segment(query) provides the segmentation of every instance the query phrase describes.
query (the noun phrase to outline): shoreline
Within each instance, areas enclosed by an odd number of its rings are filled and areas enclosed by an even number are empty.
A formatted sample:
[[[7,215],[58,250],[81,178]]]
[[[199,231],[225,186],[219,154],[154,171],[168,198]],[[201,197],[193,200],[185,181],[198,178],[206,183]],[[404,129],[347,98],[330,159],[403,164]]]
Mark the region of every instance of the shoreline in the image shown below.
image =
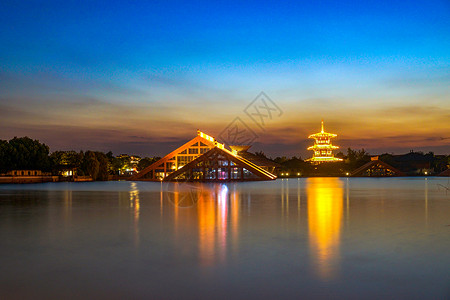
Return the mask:
[[[90,178],[82,177],[84,178],[77,178],[73,180],[68,180],[63,177],[63,181],[59,176],[7,176],[9,177],[3,176],[5,177],[0,177],[0,185],[5,184],[24,184],[47,183],[52,183],[75,182],[117,182],[121,181],[140,182],[160,182],[162,181],[148,180],[138,180],[136,181],[124,179],[116,179],[101,181],[94,181]],[[286,179],[317,178],[325,177],[326,178],[393,178],[426,178],[430,177],[437,178],[450,178],[449,176],[429,175],[425,175],[415,176],[412,175],[408,176],[303,176],[281,177],[276,178],[275,180],[281,179],[282,180]],[[224,183],[253,182],[256,181],[240,181],[220,180],[215,181],[189,181],[192,182]],[[178,182],[176,181],[172,181],[173,183]]]

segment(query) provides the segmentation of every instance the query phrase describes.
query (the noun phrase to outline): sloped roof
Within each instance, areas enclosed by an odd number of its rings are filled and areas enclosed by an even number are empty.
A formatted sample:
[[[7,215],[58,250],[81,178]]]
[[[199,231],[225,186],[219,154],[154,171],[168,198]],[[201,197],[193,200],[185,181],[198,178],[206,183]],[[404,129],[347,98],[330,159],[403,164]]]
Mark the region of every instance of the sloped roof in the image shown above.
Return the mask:
[[[437,175],[438,176],[450,176],[450,168],[446,170],[445,170]]]
[[[243,151],[245,152],[239,152],[238,155],[248,160],[261,167],[281,167],[281,165],[266,158],[262,156],[257,155],[249,152]]]
[[[160,159],[149,166],[142,170],[138,173],[130,177],[129,180],[138,180],[143,177],[152,170],[156,169],[159,166],[164,163],[177,154],[190,147],[198,142],[202,142],[204,144],[210,147],[214,147],[215,143],[214,142],[204,138],[202,136],[198,135],[197,136],[188,142],[176,149]]]
[[[397,176],[402,176],[405,174],[404,173],[388,164],[380,160],[373,160],[369,162],[358,168],[352,172],[350,176],[358,176],[362,175],[363,172],[375,165],[377,165],[377,164],[382,166],[393,171],[396,177]]]
[[[251,172],[259,178],[259,180],[273,180],[277,178],[275,175],[265,170],[253,163],[238,155],[236,155],[224,148],[214,147],[214,148],[205,153],[167,176],[162,180],[167,181],[175,180],[176,177],[188,171],[193,168],[199,167],[199,163],[206,161],[212,161],[217,155],[221,155],[225,156],[228,160],[232,161],[236,166],[244,168]]]

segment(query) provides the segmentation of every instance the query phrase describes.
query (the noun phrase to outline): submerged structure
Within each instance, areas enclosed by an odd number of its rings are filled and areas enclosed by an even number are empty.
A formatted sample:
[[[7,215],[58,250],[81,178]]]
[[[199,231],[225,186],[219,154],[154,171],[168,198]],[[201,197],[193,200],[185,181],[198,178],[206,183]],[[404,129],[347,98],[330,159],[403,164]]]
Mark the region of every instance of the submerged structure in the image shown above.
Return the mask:
[[[342,161],[342,159],[334,157],[333,150],[340,148],[331,144],[331,139],[337,137],[338,134],[328,133],[324,131],[323,119],[321,125],[321,132],[313,134],[308,137],[309,138],[315,139],[314,145],[307,148],[309,150],[314,150],[313,157],[306,160],[317,164],[325,162],[335,162]]]
[[[210,136],[198,130],[197,136],[130,178],[129,180],[160,181],[240,181],[263,180],[275,180],[277,177],[262,166],[256,164],[239,155],[237,150],[227,150],[224,144],[220,143]]]

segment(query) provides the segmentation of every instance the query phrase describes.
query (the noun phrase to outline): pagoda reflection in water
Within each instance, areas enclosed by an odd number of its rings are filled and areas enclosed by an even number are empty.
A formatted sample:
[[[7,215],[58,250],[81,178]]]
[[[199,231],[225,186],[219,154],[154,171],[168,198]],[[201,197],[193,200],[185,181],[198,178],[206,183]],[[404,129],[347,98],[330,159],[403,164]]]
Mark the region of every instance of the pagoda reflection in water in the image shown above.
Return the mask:
[[[319,277],[325,280],[332,279],[335,275],[338,269],[340,257],[339,250],[343,210],[343,198],[344,194],[342,182],[337,178],[308,178],[306,182],[308,220],[309,236],[309,244],[312,258],[313,268]]]

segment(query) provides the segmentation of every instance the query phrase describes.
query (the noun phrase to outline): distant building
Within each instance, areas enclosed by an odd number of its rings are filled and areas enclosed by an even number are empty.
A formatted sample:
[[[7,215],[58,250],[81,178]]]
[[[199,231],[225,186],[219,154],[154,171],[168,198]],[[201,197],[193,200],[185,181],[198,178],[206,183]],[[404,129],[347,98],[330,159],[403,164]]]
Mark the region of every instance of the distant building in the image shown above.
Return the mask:
[[[380,159],[389,164],[395,167],[404,173],[409,176],[426,175],[431,175],[435,173],[441,173],[445,168],[445,160],[442,159],[446,157],[444,156],[442,157],[436,156],[432,153],[425,154],[421,152],[415,152],[411,151],[410,153],[399,155],[384,154],[380,155]]]
[[[317,164],[325,162],[335,162],[342,161],[342,159],[334,157],[333,150],[340,148],[331,144],[331,139],[337,137],[337,134],[329,133],[325,132],[324,130],[323,119],[321,125],[321,132],[310,135],[308,138],[311,138],[315,140],[314,145],[306,149],[314,151],[312,158],[305,160]]]
[[[50,182],[54,182],[58,181],[58,176],[52,176],[51,173],[43,172],[40,170],[12,170],[0,175],[0,183],[33,183]]]
[[[398,168],[404,172],[411,175],[425,175],[433,173],[432,163],[434,159],[434,155],[428,154],[419,153],[411,151],[410,153],[402,155],[397,155],[393,156],[393,161]]]
[[[378,159],[378,155],[371,158],[371,161],[365,164],[351,173],[350,176],[357,177],[383,177],[400,176],[404,176],[405,174],[399,170],[392,166]]]
[[[9,176],[37,176],[48,175],[52,175],[49,173],[44,173],[40,170],[11,170],[13,171],[9,171],[4,175]]]
[[[137,168],[139,163],[141,159],[141,157],[136,155],[120,154],[120,155],[116,157],[121,160],[123,162],[123,166],[121,170],[119,170],[119,175],[132,175],[137,173]]]

